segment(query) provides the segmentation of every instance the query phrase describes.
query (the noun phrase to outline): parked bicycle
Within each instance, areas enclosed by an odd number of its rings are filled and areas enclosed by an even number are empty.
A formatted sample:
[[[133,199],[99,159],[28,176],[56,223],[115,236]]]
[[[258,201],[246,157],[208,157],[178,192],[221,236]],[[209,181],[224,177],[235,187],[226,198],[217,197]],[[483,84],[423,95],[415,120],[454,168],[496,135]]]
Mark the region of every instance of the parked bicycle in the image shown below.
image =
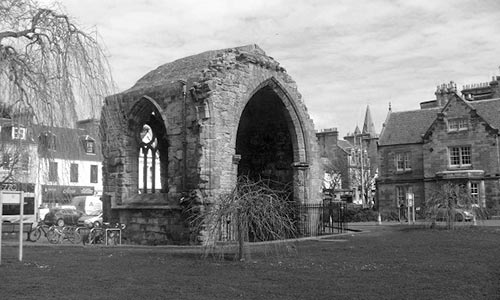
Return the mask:
[[[122,236],[122,230],[126,229],[126,224],[114,223],[103,223],[102,226],[96,226],[90,229],[87,241],[86,242],[84,238],[82,243],[95,244],[116,245],[121,244]]]
[[[67,240],[72,243],[77,244],[75,243],[80,243],[82,240],[81,236],[78,231],[78,228],[74,226],[65,226],[61,227],[57,226],[52,226],[49,230],[51,236],[51,238],[53,234],[53,238],[49,239],[49,243],[56,244],[61,243],[65,240]]]
[[[54,230],[51,228],[54,226],[50,226],[45,224],[41,222],[39,222],[37,226],[30,231],[28,237],[29,241],[34,242],[38,241],[42,235],[46,237],[49,242],[51,242],[51,240],[57,239],[57,235],[56,237]]]

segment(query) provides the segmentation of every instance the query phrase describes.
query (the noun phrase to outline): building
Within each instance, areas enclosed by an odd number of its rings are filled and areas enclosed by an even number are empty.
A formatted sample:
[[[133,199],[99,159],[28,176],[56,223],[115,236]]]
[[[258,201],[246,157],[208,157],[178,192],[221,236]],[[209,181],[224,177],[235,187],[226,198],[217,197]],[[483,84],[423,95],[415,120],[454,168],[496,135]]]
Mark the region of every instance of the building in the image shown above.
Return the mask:
[[[377,142],[379,137],[375,130],[369,107],[367,105],[362,132],[357,125],[353,134],[347,134],[342,141],[338,139],[338,132],[336,128],[326,129],[316,133],[318,139],[320,150],[320,154],[327,169],[334,170],[339,177],[338,184],[334,186],[335,191],[333,193],[336,198],[366,206],[370,206],[374,193],[374,179],[378,171]],[[330,183],[334,178],[328,178]]]
[[[211,51],[183,58],[163,65],[145,75],[129,90],[106,98],[101,117],[101,132],[104,154],[104,206],[109,203],[112,217],[127,225],[127,235],[132,242],[156,244],[187,243],[193,237],[185,207],[200,207],[218,202],[220,196],[234,189],[237,177],[242,175],[257,179],[262,178],[291,186],[295,203],[309,203],[320,201],[320,166],[314,127],[294,81],[279,64],[255,44],[241,47]],[[150,187],[139,179],[152,178]],[[308,221],[308,215],[300,219]]]
[[[416,207],[423,207],[425,202],[442,183],[450,181],[465,186],[477,205],[481,207],[498,209],[500,197],[500,153],[499,138],[500,120],[499,116],[500,106],[500,92],[499,88],[500,76],[495,76],[490,82],[465,86],[460,97],[457,93],[456,85],[452,82],[437,87],[435,100],[422,102],[419,110],[396,112],[389,111],[379,142],[379,177],[377,181],[378,204],[381,211],[395,211],[401,204],[408,205],[408,193],[413,195]]]
[[[33,125],[20,121],[15,121],[9,117],[0,118],[0,157],[1,161],[0,174],[0,189],[5,190],[25,191],[25,214],[37,220],[38,207],[48,207],[70,203],[72,197],[80,195],[102,195],[102,157],[98,132],[98,120],[84,120],[76,123],[76,128],[65,128]],[[18,215],[19,208],[13,207],[14,211]]]
[[[352,202],[352,198],[353,192],[351,184],[351,172],[350,167],[353,161],[352,158],[352,152],[353,146],[347,141],[338,139],[338,132],[337,128],[329,128],[315,132],[318,139],[319,151],[324,170],[324,175],[322,191],[325,197],[332,198],[335,200],[341,200],[349,202]]]
[[[100,143],[98,132],[98,128],[99,124],[98,120],[88,120],[78,121],[75,128],[69,128],[38,126],[34,126],[34,133],[38,140],[38,152],[39,178],[38,182],[40,186],[41,202],[44,205],[52,206],[59,204],[68,204],[74,196],[85,195],[102,195],[102,162],[103,158]]]

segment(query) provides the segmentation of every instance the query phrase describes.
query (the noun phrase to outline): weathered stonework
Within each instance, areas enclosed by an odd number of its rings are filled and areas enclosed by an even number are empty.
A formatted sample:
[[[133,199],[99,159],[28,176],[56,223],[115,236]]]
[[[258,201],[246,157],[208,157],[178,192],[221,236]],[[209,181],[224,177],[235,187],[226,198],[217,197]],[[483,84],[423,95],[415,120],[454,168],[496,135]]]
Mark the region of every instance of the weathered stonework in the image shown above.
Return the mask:
[[[104,157],[104,194],[109,198],[112,214],[122,222],[129,224],[130,236],[134,242],[160,244],[187,242],[191,234],[183,210],[182,201],[194,193],[200,205],[217,201],[217,196],[233,188],[238,174],[250,173],[293,182],[295,202],[308,203],[320,201],[320,169],[316,139],[313,126],[295,83],[278,62],[268,56],[256,45],[241,47],[207,52],[185,58],[163,65],[147,74],[128,90],[106,98],[101,119],[101,129]],[[158,138],[160,167],[156,175],[161,177],[161,188],[154,193],[146,193],[139,191],[139,174],[142,170],[138,163],[140,139],[137,135],[144,124],[150,124]],[[266,155],[260,155],[265,147]]]

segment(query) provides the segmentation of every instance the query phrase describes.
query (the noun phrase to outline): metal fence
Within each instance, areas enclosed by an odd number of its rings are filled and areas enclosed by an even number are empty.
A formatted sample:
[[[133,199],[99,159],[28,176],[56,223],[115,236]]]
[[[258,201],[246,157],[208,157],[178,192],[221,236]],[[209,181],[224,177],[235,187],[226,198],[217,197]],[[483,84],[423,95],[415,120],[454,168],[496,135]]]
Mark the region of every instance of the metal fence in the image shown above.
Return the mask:
[[[345,232],[348,229],[345,215],[346,209],[346,202],[342,201],[336,201],[326,200],[321,203],[309,204],[297,204],[294,209],[294,218],[296,221],[296,233],[291,235],[297,237],[305,237],[318,236]],[[237,224],[236,220],[237,216],[231,215],[220,220],[218,232],[217,240],[227,242],[232,241],[236,241],[238,237]]]
[[[348,228],[345,216],[346,208],[346,202],[340,201],[325,200],[323,203],[311,204],[301,204],[297,207],[299,219],[298,226],[298,235],[302,237],[315,236],[345,232]]]

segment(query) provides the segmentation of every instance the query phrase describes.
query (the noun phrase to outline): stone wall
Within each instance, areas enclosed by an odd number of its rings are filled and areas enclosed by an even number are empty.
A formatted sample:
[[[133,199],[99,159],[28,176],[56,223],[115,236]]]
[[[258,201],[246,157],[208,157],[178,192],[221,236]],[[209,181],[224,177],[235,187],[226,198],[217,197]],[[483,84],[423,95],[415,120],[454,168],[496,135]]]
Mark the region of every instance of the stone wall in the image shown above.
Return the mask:
[[[380,211],[395,211],[397,207],[396,190],[396,186],[411,186],[415,199],[416,206],[422,205],[425,200],[423,175],[424,174],[422,144],[407,144],[405,145],[399,145],[383,146],[379,147],[379,180],[377,180],[377,197]],[[410,158],[411,170],[398,171],[396,165],[396,155],[399,153],[410,153]]]

